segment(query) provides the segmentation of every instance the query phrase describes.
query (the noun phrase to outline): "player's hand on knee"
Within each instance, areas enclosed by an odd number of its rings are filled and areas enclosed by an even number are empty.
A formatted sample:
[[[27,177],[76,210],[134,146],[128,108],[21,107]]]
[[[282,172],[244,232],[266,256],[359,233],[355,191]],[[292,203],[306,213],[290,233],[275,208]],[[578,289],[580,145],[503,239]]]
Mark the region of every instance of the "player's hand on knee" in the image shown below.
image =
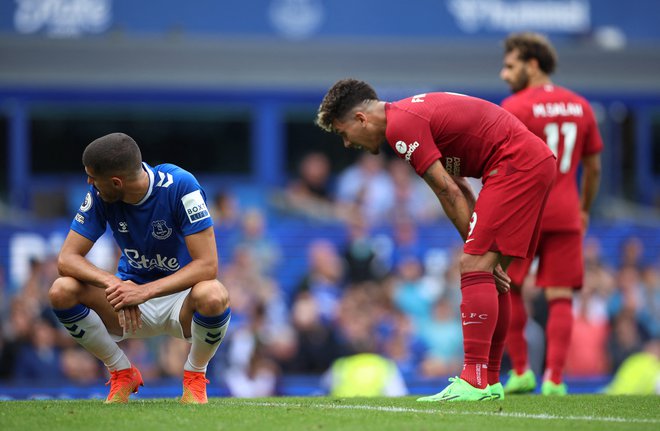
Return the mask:
[[[507,293],[510,289],[510,285],[511,279],[502,268],[498,263],[493,272],[496,287],[499,293]]]
[[[119,310],[129,306],[136,306],[146,301],[142,287],[129,280],[127,281],[123,281],[119,284],[108,287],[105,291],[107,300],[114,309],[119,313]]]
[[[138,329],[142,328],[141,316],[141,312],[138,306],[129,306],[123,308],[118,312],[119,322],[120,326],[127,332],[135,333]]]

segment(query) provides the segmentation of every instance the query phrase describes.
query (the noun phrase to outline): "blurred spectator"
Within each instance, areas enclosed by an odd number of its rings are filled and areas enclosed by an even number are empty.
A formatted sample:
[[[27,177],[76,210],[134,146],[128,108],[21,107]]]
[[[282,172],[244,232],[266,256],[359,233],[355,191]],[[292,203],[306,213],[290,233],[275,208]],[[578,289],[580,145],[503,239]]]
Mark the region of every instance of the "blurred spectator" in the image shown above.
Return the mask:
[[[323,384],[328,390],[330,395],[334,397],[374,397],[385,396],[394,397],[408,395],[408,390],[404,380],[395,363],[386,357],[373,353],[364,352],[340,358],[334,361],[327,373],[323,376]]]
[[[212,205],[209,209],[214,222],[214,227],[222,232],[229,232],[239,227],[240,223],[241,215],[238,201],[235,195],[230,191],[226,190],[217,193],[213,198]]]
[[[120,346],[131,359],[131,363],[140,369],[141,375],[145,378],[152,379],[157,377],[160,373],[155,352],[151,349],[149,344],[155,341],[151,339],[127,339],[120,342]]]
[[[31,322],[30,335],[30,342],[21,344],[16,357],[16,361],[14,365],[13,377],[21,380],[28,379],[40,381],[51,381],[60,379],[64,376],[60,362],[60,350],[56,344],[56,329],[43,319],[36,319]]]
[[[289,360],[282,363],[284,370],[288,372],[307,374],[318,374],[327,370],[333,360],[346,352],[344,347],[339,342],[336,331],[329,323],[323,321],[319,304],[309,292],[299,294],[292,306],[291,318],[296,338],[296,352]]]
[[[101,368],[101,362],[97,359],[90,355],[83,349],[77,346],[65,349],[61,354],[61,364],[62,372],[66,379],[74,383],[82,385],[87,385],[95,383],[102,377],[102,372],[105,372]]]
[[[630,356],[638,352],[642,349],[643,339],[640,333],[638,325],[634,315],[630,312],[624,312],[617,315],[611,323],[611,333],[609,339],[609,355],[611,364],[609,371],[617,370],[625,360]]]
[[[382,322],[383,304],[388,294],[379,283],[364,283],[359,285],[349,286],[340,300],[336,323],[340,341],[350,353],[377,352],[380,344],[378,337],[378,329]]]
[[[644,246],[640,238],[632,236],[625,239],[621,244],[620,268],[632,267],[640,270],[643,264]]]
[[[338,216],[337,208],[332,198],[330,187],[330,161],[324,153],[314,152],[304,156],[299,164],[297,177],[292,180],[281,193],[277,193],[273,200],[276,207],[281,211],[287,214],[303,216],[315,220],[326,221],[335,220]]]
[[[609,395],[660,395],[660,339],[655,339],[646,343],[641,352],[632,355],[625,359],[616,372],[612,381],[607,387],[605,392]]]
[[[426,377],[443,377],[460,373],[463,359],[463,342],[460,317],[452,300],[446,295],[437,300],[433,306],[432,318],[421,326],[419,330],[422,339],[427,347],[427,352],[421,366],[421,374]]]
[[[386,263],[381,260],[381,256],[376,251],[374,240],[370,237],[369,225],[363,217],[357,215],[347,222],[348,234],[348,239],[343,248],[343,254],[346,264],[346,280],[348,284],[379,280],[385,275],[387,266]]]
[[[388,215],[388,220],[395,223],[402,220],[407,220],[413,222],[428,222],[436,220],[444,215],[442,208],[438,203],[437,198],[421,177],[415,174],[404,160],[396,158],[390,161],[388,166],[394,189],[394,202],[392,206],[392,210]]]
[[[14,357],[14,352],[5,340],[2,327],[2,323],[0,320],[0,381],[5,380],[11,377],[14,366],[13,365],[15,360]]]
[[[408,218],[402,218],[394,221],[392,228],[392,247],[391,255],[387,264],[387,270],[393,271],[401,260],[412,257],[417,259],[422,260],[424,256],[424,250],[419,240],[418,229],[414,221]]]
[[[618,315],[628,315],[636,321],[639,321],[639,317],[643,304],[644,287],[642,285],[640,272],[637,266],[631,265],[620,267],[616,277],[616,288],[609,298],[608,306],[610,317],[614,321]]]
[[[37,314],[34,307],[28,306],[29,302],[18,296],[16,296],[12,299],[9,311],[9,318],[5,326],[3,335],[5,342],[5,351],[12,364],[16,364],[18,354],[24,345],[30,345],[31,341],[31,322],[37,319]]]
[[[249,324],[234,330],[229,338],[227,348],[227,362],[219,373],[223,377],[231,395],[238,397],[262,397],[275,395],[280,372],[278,365],[271,357],[268,347],[270,339],[268,335],[268,327],[265,323],[265,312],[264,303],[257,305],[253,316]],[[285,334],[285,330],[280,333]]]
[[[642,270],[641,280],[643,288],[642,299],[642,306],[639,315],[639,320],[643,330],[647,338],[651,338],[660,339],[660,272],[657,266],[648,266]]]
[[[362,154],[357,163],[349,167],[339,174],[337,188],[336,201],[340,205],[342,213],[351,214],[357,213],[363,216],[369,225],[374,225],[388,219],[394,206],[394,199],[395,193],[394,184],[389,174],[385,169],[385,160],[383,155],[376,157],[366,154]]]
[[[185,340],[172,337],[159,337],[160,342],[158,345],[158,363],[161,376],[167,378],[174,378],[179,379],[181,371],[185,363],[189,353],[190,348],[190,344]]]
[[[262,211],[256,208],[248,209],[242,216],[240,230],[229,242],[231,249],[234,250],[238,247],[244,248],[250,251],[254,260],[254,269],[261,274],[268,275],[272,275],[276,270],[281,258],[281,248],[278,242],[266,233],[266,220]]]
[[[23,299],[29,302],[30,306],[40,315],[44,310],[50,308],[45,305],[48,304],[48,291],[53,282],[58,276],[58,271],[57,267],[56,256],[49,256],[43,259],[32,259],[30,262],[30,270],[28,278],[20,290],[20,294]],[[51,319],[55,324],[56,320],[54,314]]]
[[[228,288],[232,304],[232,327],[237,328],[249,323],[254,316],[258,306],[264,305],[266,324],[275,330],[284,324],[288,319],[288,311],[281,290],[274,279],[261,273],[252,249],[243,245],[239,245],[233,251],[233,258],[221,269],[219,278]]]
[[[417,334],[410,318],[396,308],[392,308],[388,313],[388,318],[389,322],[386,326],[381,322],[380,332],[386,331],[381,336],[380,344],[378,351],[388,358],[393,360],[396,364],[399,370],[406,376],[415,376],[417,373],[426,348],[422,340]]]
[[[397,308],[410,318],[414,326],[417,333],[432,319],[432,310],[433,306],[440,294],[439,285],[429,278],[425,277],[423,264],[415,257],[411,255],[401,259],[397,265],[392,283],[392,299]]]
[[[609,297],[615,289],[615,282],[613,272],[603,261],[602,256],[602,246],[599,240],[593,237],[586,237],[583,250],[585,263],[585,282],[591,283],[595,286],[598,286],[598,290],[602,297]]]
[[[605,305],[606,298],[602,297],[598,286],[594,284],[587,278],[574,303],[574,324],[567,357],[565,369],[566,374],[572,376],[591,376],[608,373],[611,369],[607,349],[607,345],[610,328]]]
[[[251,350],[244,368],[234,367],[228,368],[224,374],[225,382],[230,392],[231,396],[243,398],[266,397],[276,395],[279,372],[277,365],[264,354],[264,348],[262,343],[258,340],[254,340],[254,344]]]
[[[294,298],[307,291],[318,305],[321,319],[324,324],[334,321],[340,297],[344,288],[344,269],[341,258],[334,244],[326,240],[316,239],[310,243],[307,250],[308,260],[308,271],[295,289]]]

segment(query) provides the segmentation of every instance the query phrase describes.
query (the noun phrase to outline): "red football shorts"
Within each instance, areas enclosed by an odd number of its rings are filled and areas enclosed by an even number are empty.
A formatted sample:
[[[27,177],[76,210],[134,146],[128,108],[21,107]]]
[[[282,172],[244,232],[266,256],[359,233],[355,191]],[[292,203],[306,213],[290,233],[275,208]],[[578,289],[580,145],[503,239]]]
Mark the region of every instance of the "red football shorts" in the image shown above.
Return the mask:
[[[536,254],[540,260],[536,276],[536,285],[542,287],[569,287],[577,289],[583,285],[583,239],[581,231],[552,232],[543,231],[540,236]],[[517,259],[513,260],[507,270],[507,274],[511,277],[513,284],[522,285],[531,265],[533,258]]]
[[[498,168],[498,173],[489,177],[485,183],[477,199],[470,223],[470,228],[464,248],[464,254],[482,255],[489,251],[498,252],[505,256],[524,258],[533,257],[539,237],[542,214],[548,195],[556,174],[556,161],[552,156],[527,171],[516,171],[507,175],[503,166]]]

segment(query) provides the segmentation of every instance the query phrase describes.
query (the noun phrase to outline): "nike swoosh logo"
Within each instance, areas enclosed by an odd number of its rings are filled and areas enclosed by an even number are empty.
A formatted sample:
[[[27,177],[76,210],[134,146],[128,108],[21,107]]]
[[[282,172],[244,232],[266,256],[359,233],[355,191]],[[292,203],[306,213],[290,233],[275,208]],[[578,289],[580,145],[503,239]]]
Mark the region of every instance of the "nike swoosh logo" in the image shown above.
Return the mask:
[[[484,322],[474,321],[471,321],[467,322],[463,322],[463,326],[469,325],[472,324],[481,324]]]
[[[474,240],[474,238],[472,238],[465,241],[466,244]]]

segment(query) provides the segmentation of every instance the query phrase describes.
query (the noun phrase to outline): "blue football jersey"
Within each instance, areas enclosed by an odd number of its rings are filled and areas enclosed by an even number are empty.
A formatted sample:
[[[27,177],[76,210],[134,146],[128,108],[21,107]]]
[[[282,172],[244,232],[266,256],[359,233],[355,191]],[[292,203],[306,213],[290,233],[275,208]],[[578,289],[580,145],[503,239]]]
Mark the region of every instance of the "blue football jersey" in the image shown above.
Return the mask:
[[[143,162],[143,167],[149,176],[149,188],[143,199],[135,204],[128,204],[123,202],[107,203],[100,198],[95,188],[91,186],[71,225],[72,230],[94,242],[103,235],[109,225],[114,237],[122,252],[117,271],[117,276],[125,280],[131,280],[140,285],[171,274],[192,261],[185,242],[185,236],[197,233],[214,225],[206,204],[206,195],[192,174],[172,164],[164,164],[152,167]]]

